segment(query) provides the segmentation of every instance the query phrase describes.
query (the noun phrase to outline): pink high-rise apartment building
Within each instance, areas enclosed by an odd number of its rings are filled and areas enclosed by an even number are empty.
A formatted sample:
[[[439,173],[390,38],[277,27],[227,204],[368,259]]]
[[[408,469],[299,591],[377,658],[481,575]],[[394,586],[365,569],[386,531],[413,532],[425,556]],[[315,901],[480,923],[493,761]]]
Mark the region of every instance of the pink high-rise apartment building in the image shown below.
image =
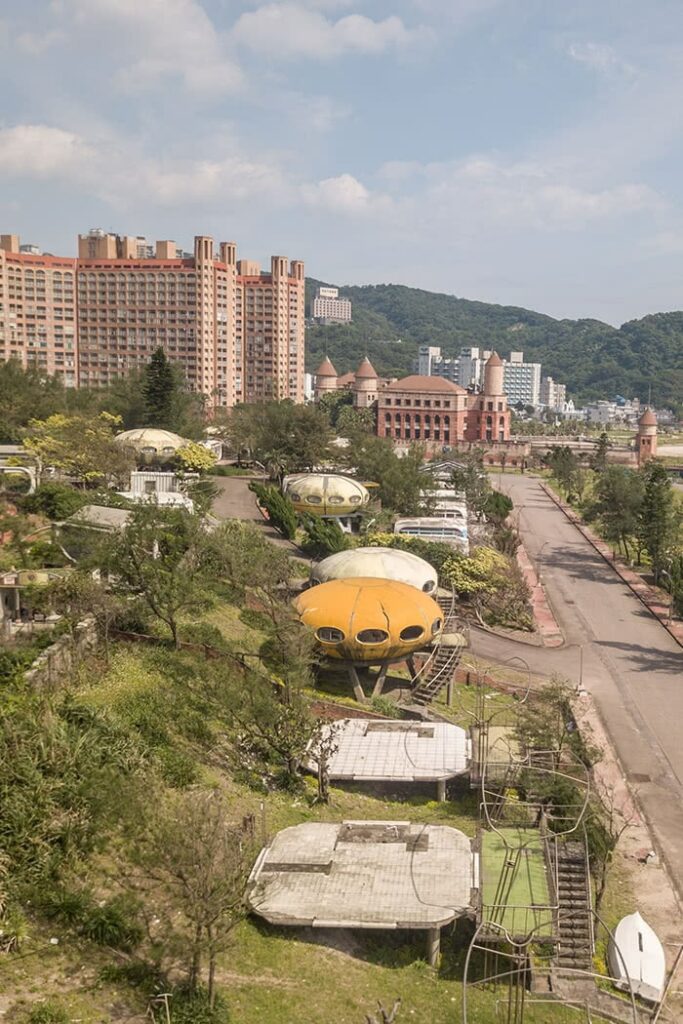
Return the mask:
[[[196,235],[193,254],[181,253],[172,241],[157,242],[152,256],[146,239],[94,231],[79,237],[79,258],[72,259],[22,252],[17,236],[0,235],[0,361],[11,358],[61,376],[67,386],[103,386],[148,362],[153,350],[161,346],[171,360],[180,365],[191,388],[206,395],[211,407],[230,407],[240,402],[287,398],[303,402],[304,362],[304,264],[273,256],[269,274],[251,261],[237,261],[235,243],[223,242],[216,253],[212,237]]]

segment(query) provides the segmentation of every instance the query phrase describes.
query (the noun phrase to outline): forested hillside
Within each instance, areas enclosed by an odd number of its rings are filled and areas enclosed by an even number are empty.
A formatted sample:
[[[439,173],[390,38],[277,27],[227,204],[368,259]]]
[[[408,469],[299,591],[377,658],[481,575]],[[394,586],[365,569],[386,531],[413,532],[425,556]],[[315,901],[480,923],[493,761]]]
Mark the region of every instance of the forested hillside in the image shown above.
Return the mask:
[[[683,406],[683,312],[656,314],[624,324],[618,329],[596,320],[558,320],[526,309],[483,303],[396,285],[344,287],[339,292],[353,301],[354,323],[307,329],[307,369],[313,371],[326,350],[340,373],[354,368],[366,352],[380,374],[397,375],[411,371],[419,344],[439,345],[446,355],[456,355],[461,347],[471,345],[497,349],[505,357],[511,349],[522,349],[529,359],[542,361],[544,372],[568,384],[569,392],[580,400],[622,394],[647,399],[650,388],[654,404]],[[307,280],[307,300],[322,282]]]

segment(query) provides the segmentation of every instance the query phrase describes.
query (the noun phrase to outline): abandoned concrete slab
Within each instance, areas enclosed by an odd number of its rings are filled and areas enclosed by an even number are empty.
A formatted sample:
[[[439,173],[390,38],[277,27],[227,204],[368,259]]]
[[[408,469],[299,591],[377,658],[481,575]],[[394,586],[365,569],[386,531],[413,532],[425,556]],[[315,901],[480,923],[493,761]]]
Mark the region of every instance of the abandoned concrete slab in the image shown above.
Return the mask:
[[[251,909],[273,924],[327,928],[418,929],[428,931],[428,954],[431,963],[438,955],[439,929],[468,911],[472,904],[472,889],[476,888],[478,867],[468,836],[451,827],[396,821],[346,821],[340,823],[307,823],[282,830],[261,852],[249,879],[248,896]]]
[[[324,727],[322,733],[322,743],[331,739],[335,748],[328,759],[328,774],[331,781],[382,782],[438,782],[468,772],[471,753],[471,743],[465,730],[450,723],[355,718],[338,721]],[[316,770],[316,749],[312,748],[309,768]]]

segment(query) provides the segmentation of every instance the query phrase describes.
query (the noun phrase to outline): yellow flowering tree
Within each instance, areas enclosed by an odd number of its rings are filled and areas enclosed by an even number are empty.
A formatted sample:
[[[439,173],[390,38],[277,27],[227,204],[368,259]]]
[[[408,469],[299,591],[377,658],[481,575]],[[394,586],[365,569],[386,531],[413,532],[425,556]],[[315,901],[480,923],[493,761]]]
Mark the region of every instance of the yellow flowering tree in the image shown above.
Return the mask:
[[[183,469],[189,472],[206,473],[214,466],[217,460],[215,454],[203,445],[193,441],[189,441],[178,449],[176,455]]]
[[[133,453],[116,442],[114,436],[121,423],[120,417],[104,412],[97,415],[55,413],[44,420],[31,420],[22,438],[25,449],[35,458],[39,479],[47,467],[53,467],[62,474],[72,478],[73,482],[84,487],[96,485],[112,479],[119,480],[124,478],[133,465]]]

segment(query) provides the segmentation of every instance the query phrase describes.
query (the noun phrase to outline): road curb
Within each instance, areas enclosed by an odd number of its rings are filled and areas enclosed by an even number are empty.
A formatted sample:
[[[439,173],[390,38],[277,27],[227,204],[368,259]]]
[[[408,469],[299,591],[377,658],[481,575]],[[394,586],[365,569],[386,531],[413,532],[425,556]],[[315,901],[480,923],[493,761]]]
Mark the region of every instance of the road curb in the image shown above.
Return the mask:
[[[668,616],[666,608],[657,600],[652,599],[652,592],[639,575],[614,559],[608,546],[593,533],[581,520],[578,514],[564,502],[544,482],[539,481],[541,487],[546,494],[615,572],[650,613],[655,617],[674,640],[683,648],[683,626],[676,623],[669,624],[666,620]]]

